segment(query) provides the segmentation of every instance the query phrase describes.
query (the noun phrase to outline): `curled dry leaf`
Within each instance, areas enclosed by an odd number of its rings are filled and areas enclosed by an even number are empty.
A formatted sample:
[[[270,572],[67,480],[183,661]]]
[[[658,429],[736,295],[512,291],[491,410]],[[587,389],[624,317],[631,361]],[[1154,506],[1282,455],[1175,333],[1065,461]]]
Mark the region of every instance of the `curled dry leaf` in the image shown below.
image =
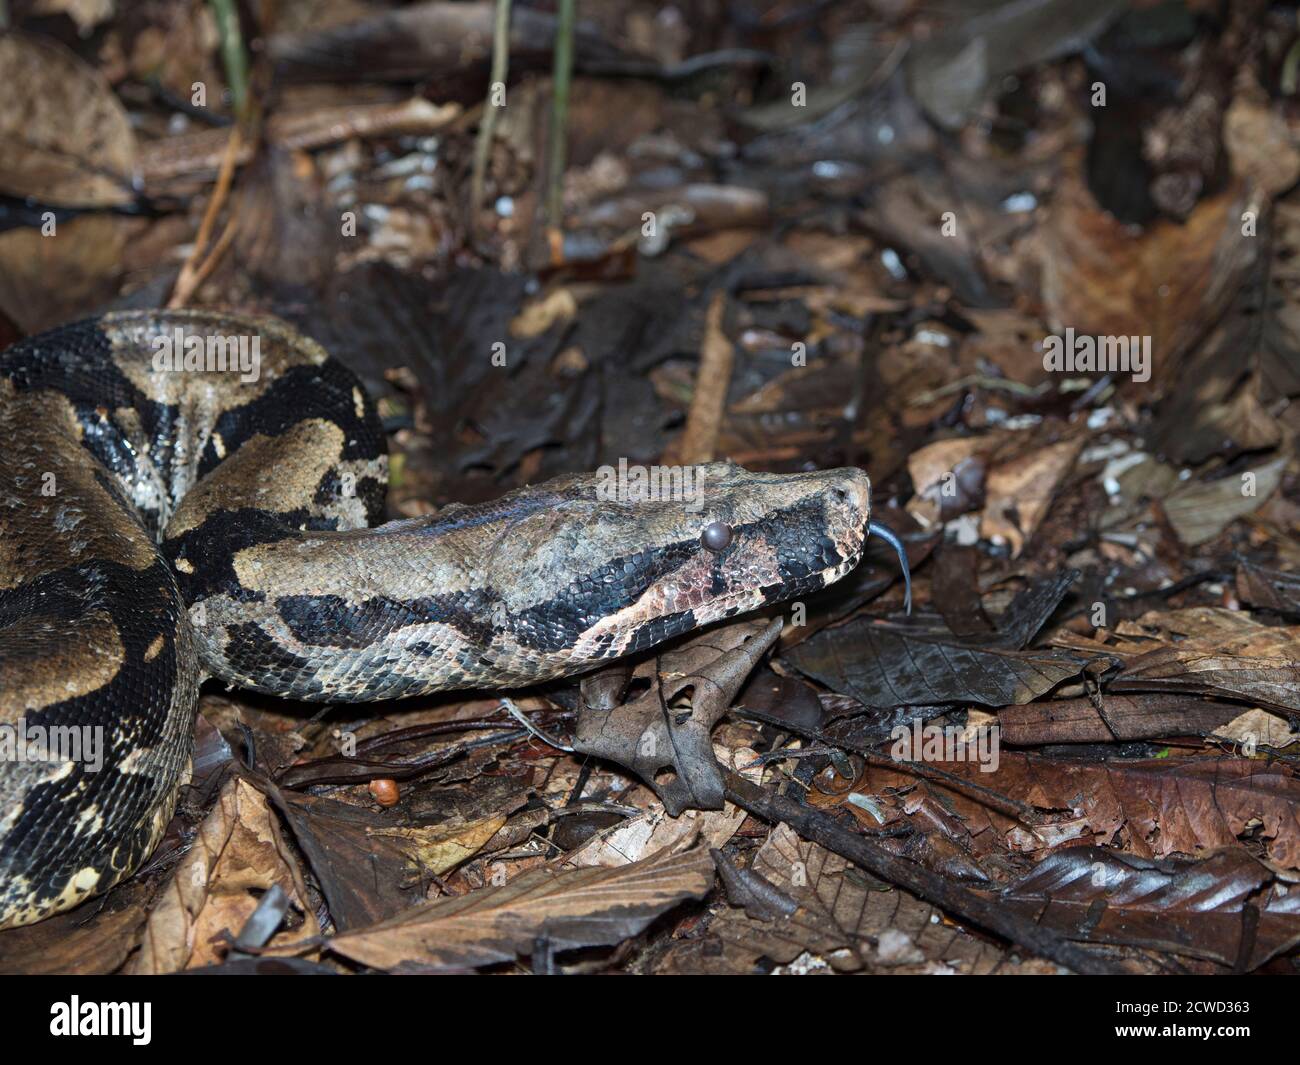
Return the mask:
[[[306,919],[296,931],[283,933],[274,943],[287,945],[312,938],[319,931],[312,908],[306,905],[306,892],[299,869],[281,837],[265,796],[241,778],[230,778],[225,785],[216,804],[201,824],[190,850],[178,864],[167,887],[149,915],[138,954],[131,961],[127,970],[136,974],[162,974],[219,962],[225,953],[223,932],[235,937],[258,906],[258,894],[277,884]]]
[[[574,745],[579,752],[609,758],[635,771],[656,793],[673,817],[690,807],[715,811],[724,807],[722,777],[714,757],[710,734],[761,657],[778,637],[783,623],[777,619],[768,622],[750,620],[705,632],[678,648],[639,665],[633,676],[648,682],[648,690],[631,702],[609,711],[580,710]]]
[[[1081,450],[1083,440],[1066,440],[1044,448],[1035,449],[992,469],[987,475],[985,508],[981,522],[980,535],[986,539],[1006,541],[1011,547],[1013,557],[1017,557],[1044,517],[1062,481],[1072,468]]]
[[[119,207],[132,203],[137,159],[136,141],[124,109],[102,74],[59,44],[37,36],[13,33],[0,35],[0,82],[6,86],[6,106],[0,109],[0,191],[19,197],[30,197],[47,204],[72,207]]]

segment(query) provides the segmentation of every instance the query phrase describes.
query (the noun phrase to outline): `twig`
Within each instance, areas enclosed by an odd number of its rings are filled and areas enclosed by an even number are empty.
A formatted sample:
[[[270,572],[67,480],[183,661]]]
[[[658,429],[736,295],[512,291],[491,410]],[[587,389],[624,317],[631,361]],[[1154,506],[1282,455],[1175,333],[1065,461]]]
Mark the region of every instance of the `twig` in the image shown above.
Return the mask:
[[[570,753],[574,753],[576,749],[549,736],[532,723],[514,704],[509,698],[502,697],[501,702],[503,707],[522,725],[532,734],[554,748]]]
[[[190,254],[181,268],[172,296],[167,305],[170,309],[182,307],[188,302],[203,279],[208,276],[233,236],[233,226],[229,223],[210,256],[204,257],[217,218],[229,194],[242,143],[242,135],[239,127],[235,126],[231,130],[215,187],[210,197]]]
[[[846,858],[867,871],[972,924],[995,933],[1035,955],[1047,958],[1079,974],[1122,973],[1124,969],[1067,941],[1054,932],[1016,915],[1014,911],[948,880],[922,866],[895,855],[869,840],[845,829],[824,813],[802,806],[780,794],[754,784],[735,773],[724,768],[725,796],[730,802],[767,821],[785,823],[805,839]]]
[[[509,30],[511,7],[511,0],[496,0],[492,65],[487,96],[478,132],[473,163],[471,191],[471,226],[476,225],[483,203],[487,167],[500,109],[493,100],[497,85],[505,85],[508,76],[509,54]]]
[[[734,348],[724,333],[722,323],[726,297],[720,290],[714,294],[708,309],[699,367],[695,379],[694,392],[684,431],[672,453],[677,462],[687,465],[711,461],[715,456],[734,364]]]
[[[573,41],[575,17],[575,0],[560,0],[553,72],[553,100],[549,157],[549,181],[547,207],[547,224],[553,230],[560,230],[563,219],[563,177],[566,163],[567,117],[573,58]]]

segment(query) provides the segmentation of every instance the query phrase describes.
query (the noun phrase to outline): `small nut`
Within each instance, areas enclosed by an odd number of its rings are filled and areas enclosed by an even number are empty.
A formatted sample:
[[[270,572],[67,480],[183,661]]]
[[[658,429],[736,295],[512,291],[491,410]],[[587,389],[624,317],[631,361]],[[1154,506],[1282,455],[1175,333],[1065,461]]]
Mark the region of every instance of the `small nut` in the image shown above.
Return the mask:
[[[378,804],[384,807],[391,807],[398,803],[400,796],[399,788],[397,782],[392,779],[384,778],[372,780],[369,785],[369,791]]]

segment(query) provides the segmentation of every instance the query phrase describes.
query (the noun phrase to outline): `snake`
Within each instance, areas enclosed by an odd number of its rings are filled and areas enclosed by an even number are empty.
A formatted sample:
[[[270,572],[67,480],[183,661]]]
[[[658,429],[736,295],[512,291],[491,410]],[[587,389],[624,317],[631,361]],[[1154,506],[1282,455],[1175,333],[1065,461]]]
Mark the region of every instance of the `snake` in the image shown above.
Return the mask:
[[[726,461],[696,465],[690,491],[632,491],[602,470],[562,476],[477,504],[451,503],[429,514],[386,522],[387,444],[377,406],[351,371],[314,341],[277,318],[216,310],[114,311],[21,340],[0,353],[0,929],[36,922],[110,889],[144,865],[164,833],[189,774],[199,690],[205,680],[307,702],[371,702],[452,690],[511,689],[581,674],[723,619],[812,594],[850,573],[873,532],[893,543],[910,583],[901,542],[871,520],[871,481],[856,467],[780,474],[753,472]]]

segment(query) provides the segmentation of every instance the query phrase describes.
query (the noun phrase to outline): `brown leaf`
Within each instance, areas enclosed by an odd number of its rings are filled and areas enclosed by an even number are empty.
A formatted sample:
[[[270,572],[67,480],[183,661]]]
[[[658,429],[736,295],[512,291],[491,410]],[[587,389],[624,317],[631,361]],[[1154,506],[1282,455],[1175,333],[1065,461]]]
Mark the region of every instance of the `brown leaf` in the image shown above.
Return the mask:
[[[661,853],[649,859],[613,869],[598,868],[564,871],[542,868],[525,872],[501,887],[484,888],[459,897],[441,899],[383,923],[328,940],[330,950],[366,965],[387,970],[405,966],[452,968],[490,965],[530,953],[539,938],[544,938],[554,952],[610,944],[635,936],[658,916],[687,898],[702,898],[712,887],[715,871],[706,849],[700,848],[680,854]]]
[[[768,921],[747,917],[742,909],[728,908],[711,921],[706,937],[676,947],[669,967],[676,972],[757,972],[763,959],[786,966],[808,952],[835,971],[992,972],[1015,967],[1001,949],[945,923],[934,907],[868,876],[837,855],[799,838],[787,825],[779,825],[759,850],[750,868],[778,892],[796,901],[800,908],[792,915]]]
[[[121,257],[127,241],[141,232],[142,220],[104,213],[59,220],[53,233],[46,235],[36,227],[19,227],[0,233],[0,309],[30,335],[92,311],[115,294],[122,270]],[[60,279],[57,285],[50,284],[51,277]]]
[[[440,824],[403,824],[394,814],[342,803],[329,799],[283,791],[280,796],[287,819],[321,886],[337,928],[346,931],[392,917],[423,901],[429,875],[441,876],[477,853],[506,823],[505,813],[467,821],[459,818]]]
[[[1219,633],[1164,645],[1128,660],[1123,671],[1107,683],[1110,691],[1150,691],[1191,693],[1240,700],[1300,716],[1300,631],[1300,627],[1260,627],[1230,636]]]
[[[1188,484],[1174,491],[1164,502],[1165,513],[1181,540],[1189,546],[1196,546],[1215,538],[1233,521],[1258,509],[1279,485],[1286,462],[1283,458],[1265,465],[1214,481]]]
[[[146,920],[148,903],[153,893],[153,885],[145,878],[137,876],[115,888],[103,901],[99,900],[32,925],[0,931],[0,973],[29,975],[50,974],[83,975],[112,973],[125,961],[135,946]]]
[[[1083,439],[1075,439],[1028,451],[1017,458],[996,466],[988,472],[985,491],[986,500],[980,528],[980,536],[996,541],[1004,541],[1010,545],[1013,557],[1017,557],[1044,517],[1061,482],[1073,466],[1082,448]]]
[[[1126,696],[1108,693],[1104,699],[1104,714],[1099,712],[1090,699],[1085,697],[1037,702],[999,709],[997,717],[1003,741],[1019,746],[1032,746],[1061,743],[1099,743],[1214,733],[1221,733],[1220,726],[1233,719],[1241,711],[1239,706],[1180,695],[1149,694]]]
[[[1153,381],[1176,381],[1175,367],[1182,354],[1219,317],[1254,256],[1253,242],[1241,239],[1240,218],[1246,204],[1239,188],[1200,202],[1182,225],[1162,219],[1137,234],[1098,206],[1077,167],[1069,167],[1056,194],[1048,221],[1040,231],[1039,256],[1043,274],[1042,287],[1050,324],[1057,333],[1071,326],[1078,335],[1152,336]]]
[[[103,76],[61,45],[44,38],[18,33],[0,34],[0,82],[6,85],[6,106],[0,109],[0,191],[57,206],[100,207],[126,206],[134,200],[137,148],[128,117]]]
[[[1239,836],[1257,832],[1270,860],[1288,869],[1300,868],[1300,781],[1282,765],[1231,757],[1113,759],[1103,762],[1044,757],[1001,750],[994,771],[975,761],[926,760],[927,768],[943,770],[1015,800],[1055,813],[1053,819],[1031,827],[1020,825],[969,798],[901,771],[868,766],[853,790],[875,796],[890,788],[939,789],[976,836],[991,829],[1016,851],[1038,852],[1082,836],[1097,844],[1113,844],[1145,858],[1198,853],[1236,844]]]
[[[671,816],[691,807],[713,810],[724,808],[722,777],[713,754],[710,734],[757,662],[781,633],[781,620],[740,622],[704,632],[680,647],[641,664],[633,676],[648,682],[648,690],[631,702],[609,711],[580,710],[574,745],[578,751],[611,759],[635,771],[657,794]]]
[[[259,894],[277,884],[306,918],[296,931],[283,933],[271,942],[277,946],[312,938],[318,931],[313,909],[306,905],[306,892],[296,865],[284,843],[265,797],[242,778],[231,778],[224,786],[216,804],[203,821],[190,850],[175,868],[172,879],[149,915],[140,949],[127,970],[137,974],[169,973],[216,962],[224,955],[221,933],[236,936],[257,907]]]
[[[1052,853],[1027,874],[1001,890],[999,899],[1070,938],[1085,942],[1121,944],[1205,958],[1249,971],[1300,943],[1300,893],[1279,882],[1265,866],[1239,848],[1218,851],[1195,863],[1169,860],[1157,862],[1096,847],[1075,847]],[[1245,920],[1247,906],[1258,912],[1258,923],[1253,926]]]

